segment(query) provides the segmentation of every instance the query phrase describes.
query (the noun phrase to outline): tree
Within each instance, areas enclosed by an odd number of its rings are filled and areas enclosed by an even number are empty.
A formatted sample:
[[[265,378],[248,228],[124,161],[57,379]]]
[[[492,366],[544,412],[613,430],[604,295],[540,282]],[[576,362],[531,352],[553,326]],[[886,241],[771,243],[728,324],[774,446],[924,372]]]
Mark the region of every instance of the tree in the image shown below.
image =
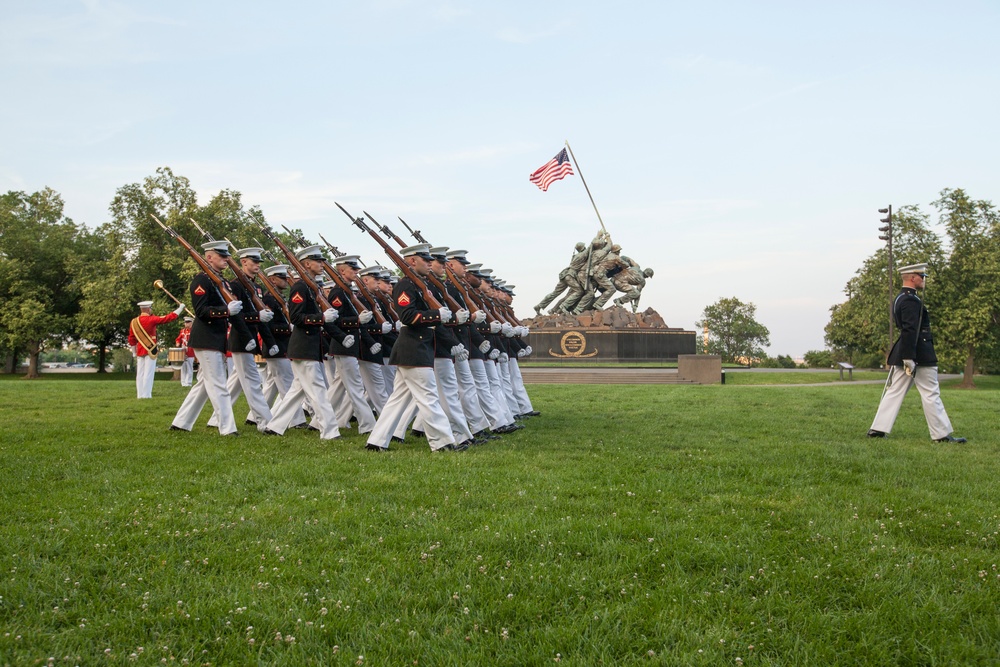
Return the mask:
[[[696,327],[708,327],[708,340],[707,351],[712,354],[719,354],[724,362],[750,364],[753,360],[765,357],[764,347],[770,344],[768,329],[754,319],[756,307],[753,303],[744,303],[734,298],[721,298],[715,303],[705,308],[700,321],[696,323]]]
[[[994,355],[999,342],[997,326],[1000,320],[1000,216],[990,201],[972,199],[961,189],[944,189],[935,204],[949,238],[951,249],[947,264],[936,274],[930,273],[928,292],[934,295],[934,309],[930,311],[940,325],[937,329],[939,339],[943,344],[937,351],[944,361],[962,365],[964,369],[962,387],[972,388],[977,358]]]
[[[10,191],[0,197],[0,347],[9,350],[22,350],[29,356],[28,378],[39,377],[38,357],[46,345],[58,343],[73,335],[73,320],[78,310],[79,290],[68,267],[75,254],[82,251],[83,235],[73,221],[63,215],[63,200],[54,190],[47,188],[31,194]]]

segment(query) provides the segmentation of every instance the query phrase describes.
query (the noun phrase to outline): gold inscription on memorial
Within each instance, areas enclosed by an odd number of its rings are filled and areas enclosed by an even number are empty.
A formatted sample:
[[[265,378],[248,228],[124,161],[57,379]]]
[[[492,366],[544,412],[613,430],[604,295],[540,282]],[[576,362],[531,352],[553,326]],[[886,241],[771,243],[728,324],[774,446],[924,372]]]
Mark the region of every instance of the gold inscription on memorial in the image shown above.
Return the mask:
[[[564,334],[560,341],[561,354],[549,349],[550,356],[561,358],[586,358],[596,356],[599,351],[595,349],[591,352],[585,353],[587,343],[586,338],[582,333],[575,331],[569,331]]]

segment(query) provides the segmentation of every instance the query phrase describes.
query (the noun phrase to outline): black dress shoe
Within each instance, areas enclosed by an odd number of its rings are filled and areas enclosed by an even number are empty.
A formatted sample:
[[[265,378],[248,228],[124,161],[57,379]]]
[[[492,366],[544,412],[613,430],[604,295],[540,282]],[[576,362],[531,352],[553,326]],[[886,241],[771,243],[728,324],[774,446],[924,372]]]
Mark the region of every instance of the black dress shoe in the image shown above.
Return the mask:
[[[271,436],[279,436],[282,435],[278,433],[269,428],[265,428],[261,433],[264,435]]]
[[[257,422],[250,419],[246,419],[245,422],[246,426],[247,425],[257,426]]]
[[[392,442],[403,443],[404,439],[397,436],[392,436],[390,440]]]
[[[378,452],[388,451],[388,448],[383,448],[371,443],[367,443],[365,446],[366,450]]]
[[[524,416],[534,417],[535,416],[540,416],[540,412],[536,410],[532,410],[524,414]]]
[[[872,438],[885,438],[887,434],[878,430],[870,429],[867,433],[867,437]]]
[[[935,440],[935,442],[944,443],[956,443],[954,444],[966,443],[967,439],[963,437],[953,437],[952,435],[948,435],[948,436],[941,438]]]
[[[172,424],[169,429],[169,430],[174,431],[181,431],[188,432],[187,430]]]
[[[239,437],[241,434],[237,431],[234,432],[226,434],[222,434],[224,438],[225,437]]]
[[[423,431],[415,430],[411,430],[411,435],[414,437],[418,438],[422,438],[426,437],[424,432]]]
[[[437,449],[431,451],[433,452],[442,452],[451,451],[458,452],[467,450],[469,446],[466,441],[462,443],[454,444],[449,444]]]

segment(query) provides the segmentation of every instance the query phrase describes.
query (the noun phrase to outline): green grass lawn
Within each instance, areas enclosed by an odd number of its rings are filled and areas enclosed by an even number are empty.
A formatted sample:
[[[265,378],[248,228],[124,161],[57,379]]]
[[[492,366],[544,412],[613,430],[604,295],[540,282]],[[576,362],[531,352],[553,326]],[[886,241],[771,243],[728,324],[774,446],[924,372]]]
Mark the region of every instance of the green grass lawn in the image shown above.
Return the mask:
[[[976,392],[944,388],[944,402],[966,446],[931,444],[916,395],[909,397],[889,440],[864,438],[881,393],[881,385],[812,387],[650,386],[530,386],[535,407],[543,413],[516,434],[460,454],[430,454],[425,441],[409,441],[385,455],[366,452],[358,435],[322,444],[313,432],[292,431],[284,438],[267,438],[241,425],[244,438],[220,438],[201,424],[190,434],[166,430],[186,390],[160,377],[152,401],[135,401],[134,384],[126,378],[0,380],[0,663],[4,665],[272,665],[649,665],[989,665],[1000,657],[1000,528],[998,379],[981,378]]]

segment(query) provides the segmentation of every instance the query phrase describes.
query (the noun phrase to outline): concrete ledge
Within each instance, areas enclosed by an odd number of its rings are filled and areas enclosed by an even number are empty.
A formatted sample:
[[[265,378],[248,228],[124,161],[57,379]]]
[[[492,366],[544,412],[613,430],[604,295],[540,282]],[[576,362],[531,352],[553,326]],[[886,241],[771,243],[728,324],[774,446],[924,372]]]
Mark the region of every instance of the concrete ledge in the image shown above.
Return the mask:
[[[685,380],[698,384],[721,384],[721,355],[678,355],[678,375]]]

